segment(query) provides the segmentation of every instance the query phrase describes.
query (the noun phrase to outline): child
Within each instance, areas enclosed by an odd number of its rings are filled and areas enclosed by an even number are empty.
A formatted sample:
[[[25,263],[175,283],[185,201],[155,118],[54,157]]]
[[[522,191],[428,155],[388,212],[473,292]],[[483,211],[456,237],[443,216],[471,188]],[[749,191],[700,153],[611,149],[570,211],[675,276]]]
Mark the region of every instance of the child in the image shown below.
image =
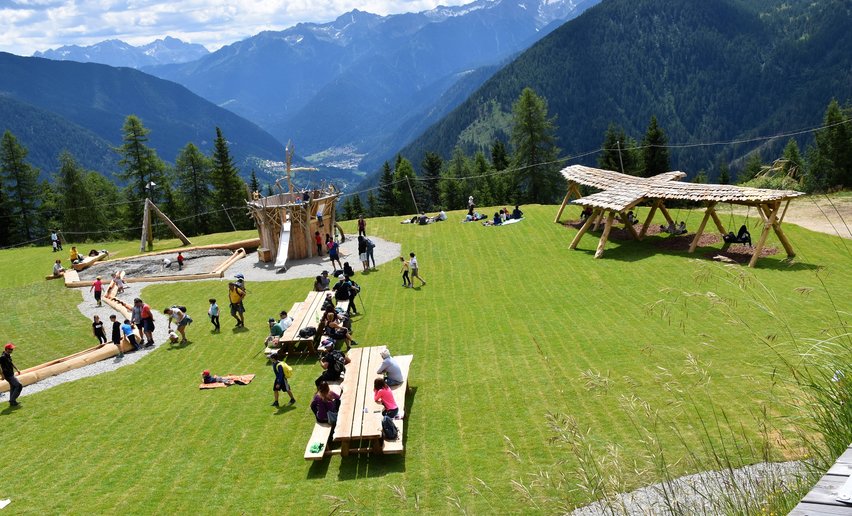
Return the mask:
[[[204,370],[202,373],[202,380],[204,384],[217,383],[223,383],[227,385],[231,385],[235,382],[229,378],[226,378],[214,375],[211,374],[210,370]]]
[[[121,274],[120,272],[116,272],[113,276],[113,281],[115,284],[117,288],[118,293],[120,294],[124,293],[125,287],[123,279],[121,278]]]
[[[409,262],[404,259],[404,257],[400,256],[400,260],[402,264],[402,270],[401,268],[402,275],[402,279],[403,283],[402,286],[408,288],[412,288],[413,285],[409,276]]]
[[[112,343],[117,346],[118,350],[118,357],[121,358],[124,356],[121,347],[121,324],[117,320],[116,314],[112,314],[109,318],[112,324],[112,330],[111,335],[112,339]]]
[[[220,332],[219,312],[219,308],[216,303],[216,299],[209,299],[210,307],[208,311],[208,315],[214,327],[215,332]]]
[[[179,271],[182,270],[183,265],[184,261],[184,256],[183,258],[182,252],[179,252],[177,256],[176,260],[178,264],[178,269]]]
[[[94,298],[97,303],[98,308],[102,306],[101,296],[102,298],[102,285],[101,276],[97,276],[95,281],[92,284],[90,288],[90,292],[94,291]]]
[[[108,341],[105,334],[104,325],[98,315],[94,315],[93,320],[92,326],[93,330],[93,334],[98,340],[100,344],[104,344]]]
[[[142,348],[140,346],[137,342],[136,337],[134,331],[134,325],[126,318],[121,326],[121,330],[123,334],[128,340],[136,351]]]
[[[275,376],[273,389],[274,393],[274,401],[272,405],[274,407],[279,407],[279,391],[284,390],[290,397],[290,405],[295,404],[296,401],[293,395],[290,387],[285,375],[284,368],[280,360],[275,356],[271,357],[272,366]]]
[[[384,408],[382,415],[392,418],[396,417],[399,411],[398,405],[395,401],[392,393],[384,378],[376,378],[374,381],[374,397],[375,401],[382,404]]]

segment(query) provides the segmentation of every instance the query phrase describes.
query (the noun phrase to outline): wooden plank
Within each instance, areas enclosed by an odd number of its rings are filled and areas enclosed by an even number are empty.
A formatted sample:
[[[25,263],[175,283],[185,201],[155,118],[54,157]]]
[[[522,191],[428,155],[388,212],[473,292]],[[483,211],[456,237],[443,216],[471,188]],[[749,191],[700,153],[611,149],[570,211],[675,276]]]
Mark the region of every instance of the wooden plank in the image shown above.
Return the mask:
[[[852,514],[852,505],[845,505],[836,500],[838,490],[844,485],[848,477],[842,476],[826,475],[821,478],[810,492],[802,499],[801,503],[806,503],[826,505],[843,506]]]
[[[711,216],[720,234],[724,236],[727,232],[719,217],[714,208],[709,208]]]
[[[395,419],[393,424],[397,427],[398,433],[398,438],[394,441],[382,440],[383,446],[382,452],[385,454],[400,454],[404,453],[403,431],[404,431],[404,420],[400,419]]]
[[[664,216],[669,225],[674,226],[675,222],[671,216],[669,212],[663,202],[660,199],[659,205],[659,209]]]
[[[331,434],[333,429],[332,424],[316,422],[315,423],[312,433],[307,442],[304,456],[305,460],[321,460],[326,455],[330,453],[328,448]],[[323,449],[317,452],[311,452],[311,446],[317,442],[323,443]],[[340,385],[330,384],[330,390],[340,395],[341,390]]]
[[[789,516],[849,516],[852,512],[852,507],[835,505],[826,505],[811,503],[799,503],[789,514]]]
[[[352,362],[347,365],[345,377],[341,385],[341,405],[338,417],[338,422],[334,432],[333,440],[338,441],[345,440],[350,438],[352,434],[352,428],[355,411],[356,396],[361,362],[362,348],[356,348],[349,351],[348,356]]]
[[[575,250],[579,242],[583,235],[587,232],[591,225],[595,217],[596,210],[592,212],[594,213],[588,217],[583,225],[573,239],[568,249]]]
[[[380,366],[383,360],[380,353],[386,348],[383,346],[369,348],[369,360],[364,392],[365,400],[365,406],[368,411],[364,413],[362,423],[361,436],[365,438],[381,438],[381,414],[383,407],[381,404],[375,401],[374,390],[374,380],[380,376],[376,372]],[[400,407],[404,404],[404,396],[402,402],[395,400]]]
[[[656,212],[661,203],[661,199],[656,199],[653,204],[639,234],[639,240],[644,239],[648,228],[653,219]]]
[[[188,246],[192,245],[188,238],[181,231],[154,203],[149,200],[146,202],[150,202],[151,208],[156,215],[170,228],[174,235],[178,237],[184,245]]]
[[[372,376],[369,366],[371,348],[363,348],[360,359],[356,389],[353,393],[355,397],[355,401],[353,419],[350,436],[351,438],[356,439],[363,437],[362,429],[365,412],[370,410],[370,405],[365,404],[366,398],[367,384]]]
[[[616,211],[610,210],[607,218],[605,227],[600,239],[598,245],[595,255],[595,259],[601,258],[603,255],[609,234],[611,230],[615,214]]]
[[[716,203],[710,203],[707,208],[697,231],[689,248],[688,252],[693,254],[695,250],[702,235],[708,221],[710,217],[712,208],[714,207]]]

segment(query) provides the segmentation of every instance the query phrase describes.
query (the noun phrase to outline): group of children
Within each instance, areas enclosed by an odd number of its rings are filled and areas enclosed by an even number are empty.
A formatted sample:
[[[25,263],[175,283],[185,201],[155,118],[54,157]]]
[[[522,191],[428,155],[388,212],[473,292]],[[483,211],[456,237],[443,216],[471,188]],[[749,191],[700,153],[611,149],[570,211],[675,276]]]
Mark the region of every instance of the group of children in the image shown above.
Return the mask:
[[[94,315],[92,324],[93,334],[98,340],[100,347],[110,342],[117,347],[119,359],[124,356],[121,344],[123,337],[128,339],[127,340],[137,352],[142,346],[137,340],[134,331],[134,327],[130,320],[125,319],[123,323],[119,323],[116,315],[112,313],[109,317],[111,325],[111,340],[108,341],[103,323],[98,315]]]

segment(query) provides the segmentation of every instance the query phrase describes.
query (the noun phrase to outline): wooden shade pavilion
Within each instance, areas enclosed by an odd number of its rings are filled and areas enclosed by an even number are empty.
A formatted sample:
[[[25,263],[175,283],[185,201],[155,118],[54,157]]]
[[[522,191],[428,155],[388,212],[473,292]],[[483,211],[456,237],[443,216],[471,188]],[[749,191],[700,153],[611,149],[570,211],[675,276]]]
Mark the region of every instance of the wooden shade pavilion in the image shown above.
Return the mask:
[[[683,172],[673,171],[648,178],[644,178],[574,164],[560,171],[568,183],[568,191],[554,221],[558,222],[566,206],[573,196],[572,203],[589,208],[593,211],[569,245],[574,250],[583,236],[593,224],[596,230],[605,219],[605,224],[594,258],[602,257],[616,214],[619,214],[629,234],[636,240],[642,240],[657,210],[661,212],[672,227],[675,223],[665,206],[667,200],[685,200],[704,203],[706,211],[689,248],[690,253],[694,252],[709,220],[713,221],[722,236],[729,234],[715,210],[716,205],[721,202],[755,207],[763,222],[763,228],[748,266],[755,267],[770,230],[774,231],[790,259],[796,255],[781,227],[790,200],[805,194],[799,191],[762,189],[730,185],[683,183],[678,181],[686,176]],[[627,212],[642,203],[651,203],[651,209],[639,232],[628,221]],[[579,185],[591,187],[602,191],[585,197],[580,194]]]

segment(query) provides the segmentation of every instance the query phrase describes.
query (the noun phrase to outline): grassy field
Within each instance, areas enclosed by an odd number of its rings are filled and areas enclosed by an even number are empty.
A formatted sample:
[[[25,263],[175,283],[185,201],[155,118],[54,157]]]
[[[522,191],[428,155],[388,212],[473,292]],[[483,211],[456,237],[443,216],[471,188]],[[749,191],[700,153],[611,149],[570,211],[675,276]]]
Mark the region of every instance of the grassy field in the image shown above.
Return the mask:
[[[678,426],[686,441],[698,443],[700,429],[690,408],[677,402],[684,394],[712,398],[751,437],[761,432],[755,419],[764,407],[783,416],[784,409],[768,400],[775,355],[707,302],[696,298],[668,313],[648,309],[659,301],[675,299],[666,289],[714,293],[738,299],[737,311],[759,334],[782,334],[787,325],[796,334],[815,335],[832,322],[831,300],[848,313],[852,283],[848,243],[790,225],[785,230],[799,254],[795,264],[782,263],[783,254],[761,260],[753,276],[766,287],[781,318],[758,309],[724,278],[723,267],[681,252],[659,251],[656,236],[642,243],[611,242],[603,260],[593,260],[596,238],[585,236],[576,252],[566,249],[576,230],[552,223],[556,206],[527,206],[525,221],[501,229],[449,222],[422,227],[398,224],[397,218],[369,220],[367,231],[416,252],[428,286],[403,290],[395,262],[357,279],[363,287],[364,314],[354,320],[355,338],[363,345],[387,344],[397,354],[413,354],[405,436],[406,456],[333,458],[311,465],[301,458],[313,423],[308,405],[319,367],[314,360],[294,360],[296,406],[277,411],[270,406],[272,373],[264,358],[256,355],[267,332],[265,318],[303,298],[312,281],[248,282],[247,332],[233,333],[230,318],[223,316],[221,335],[211,334],[204,316],[209,296],[226,297],[225,281],[155,285],[143,292],[154,307],[184,303],[196,320],[188,332],[191,346],[161,349],[134,365],[103,375],[67,384],[24,398],[21,410],[0,410],[3,441],[16,474],[0,484],[0,499],[11,497],[13,513],[199,513],[214,510],[229,513],[330,513],[335,507],[359,513],[402,512],[535,512],[512,485],[555,467],[570,471],[577,467],[572,454],[549,443],[548,411],[574,416],[594,442],[617,444],[621,456],[632,460],[644,451],[619,400],[631,395],[648,401]],[[22,368],[93,344],[88,321],[75,310],[80,294],[43,279],[55,257],[45,248],[0,251],[2,337],[19,345],[15,358]],[[215,373],[258,373],[252,385],[207,392],[198,391],[199,372],[208,367]],[[135,241],[92,244],[130,256],[139,246]],[[674,459],[683,453],[672,430],[660,429]],[[252,234],[244,232],[196,239],[200,243],[237,240]],[[559,493],[570,502],[582,503],[582,491]],[[692,356],[709,371],[709,377],[697,377]],[[638,472],[631,483],[639,486],[655,479]],[[157,243],[158,250],[178,246],[171,241]],[[827,280],[828,292],[823,291],[816,270]]]

